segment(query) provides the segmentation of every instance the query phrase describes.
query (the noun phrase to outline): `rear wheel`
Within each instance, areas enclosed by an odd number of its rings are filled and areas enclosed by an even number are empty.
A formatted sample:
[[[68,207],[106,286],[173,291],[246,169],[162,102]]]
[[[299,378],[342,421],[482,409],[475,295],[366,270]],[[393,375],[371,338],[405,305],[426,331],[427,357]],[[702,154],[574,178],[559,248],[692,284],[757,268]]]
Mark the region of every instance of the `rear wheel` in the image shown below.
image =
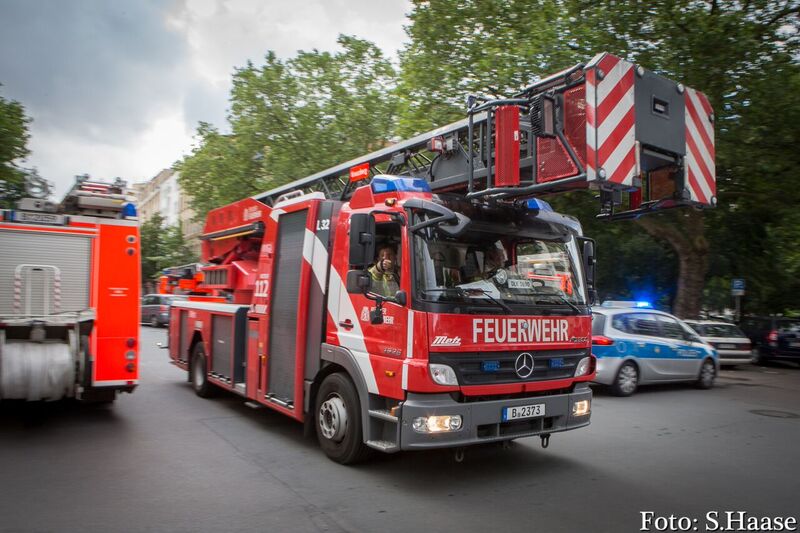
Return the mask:
[[[322,449],[329,458],[341,464],[351,464],[363,460],[369,454],[369,448],[364,444],[360,405],[356,389],[349,377],[341,373],[335,373],[326,377],[321,385],[316,398],[316,429],[318,440]]]
[[[196,394],[201,397],[206,398],[211,397],[213,390],[213,385],[208,381],[207,376],[206,358],[204,348],[202,342],[197,342],[192,351],[192,362],[190,370],[190,374],[192,386]]]
[[[150,326],[156,328],[160,326],[157,315],[153,314],[155,315],[151,315],[150,320]]]
[[[638,368],[632,361],[627,361],[622,365],[618,371],[614,382],[611,388],[613,395],[624,397],[630,396],[635,392],[638,386],[639,378],[639,373]]]
[[[716,367],[712,359],[705,359],[702,364],[696,384],[698,388],[704,389],[708,389],[712,388],[716,377]]]

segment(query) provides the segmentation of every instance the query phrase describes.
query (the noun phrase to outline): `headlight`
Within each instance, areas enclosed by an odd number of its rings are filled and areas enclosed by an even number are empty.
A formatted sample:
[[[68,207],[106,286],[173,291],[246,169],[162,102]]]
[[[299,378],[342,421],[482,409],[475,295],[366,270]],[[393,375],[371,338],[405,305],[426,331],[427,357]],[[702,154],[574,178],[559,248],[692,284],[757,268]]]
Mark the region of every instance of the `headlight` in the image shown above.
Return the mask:
[[[455,372],[450,366],[441,364],[429,364],[430,374],[435,383],[442,385],[458,386],[458,381]]]
[[[582,400],[574,403],[572,407],[572,416],[584,416],[590,413],[590,400]]]
[[[575,374],[574,372],[574,377],[578,377],[586,375],[590,373],[591,365],[591,357],[585,357],[580,360],[576,367]]]
[[[442,416],[417,417],[413,419],[412,426],[415,431],[421,433],[437,433],[455,431],[461,430],[462,425],[462,419],[461,415],[448,415]]]

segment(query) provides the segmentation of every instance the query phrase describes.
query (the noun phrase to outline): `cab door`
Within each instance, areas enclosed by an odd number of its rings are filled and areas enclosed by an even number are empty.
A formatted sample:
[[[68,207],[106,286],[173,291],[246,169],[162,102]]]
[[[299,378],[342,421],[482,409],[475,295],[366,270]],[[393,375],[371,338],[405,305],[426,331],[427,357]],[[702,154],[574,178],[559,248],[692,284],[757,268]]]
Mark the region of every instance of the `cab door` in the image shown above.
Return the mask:
[[[668,340],[662,337],[657,315],[653,313],[627,313],[620,317],[624,322],[625,330],[630,336],[631,351],[635,356],[641,370],[641,378],[643,382],[648,382],[674,379],[674,370],[672,366],[673,348]]]
[[[704,352],[687,334],[688,333],[678,321],[671,317],[663,315],[658,315],[658,320],[660,324],[663,337],[668,340],[672,356],[671,357],[669,366],[675,379],[688,379],[698,375]]]
[[[339,284],[337,312],[333,319],[340,344],[349,349],[356,359],[363,373],[371,392],[400,399],[404,397],[402,386],[402,365],[407,346],[408,320],[408,311],[406,307],[390,302],[383,302],[383,323],[372,324],[370,314],[377,306],[377,302],[361,293],[348,293],[345,288],[349,246],[348,252],[334,257],[337,271],[343,273],[340,281],[332,278],[332,287]],[[376,250],[380,248],[380,244],[389,242],[397,247],[397,260],[399,264],[400,288],[408,293],[410,272],[407,259],[407,239],[399,224],[386,222],[382,223],[379,218],[376,228]]]

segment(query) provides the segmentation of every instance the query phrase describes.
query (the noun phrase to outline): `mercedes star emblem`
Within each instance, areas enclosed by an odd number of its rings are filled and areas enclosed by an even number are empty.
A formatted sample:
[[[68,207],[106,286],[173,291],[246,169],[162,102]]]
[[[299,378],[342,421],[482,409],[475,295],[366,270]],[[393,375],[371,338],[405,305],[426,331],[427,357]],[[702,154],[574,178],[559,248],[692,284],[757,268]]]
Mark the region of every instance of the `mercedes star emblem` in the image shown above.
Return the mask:
[[[517,358],[515,362],[515,370],[518,376],[523,379],[529,377],[532,373],[534,369],[534,360],[532,354],[525,352],[520,354]]]

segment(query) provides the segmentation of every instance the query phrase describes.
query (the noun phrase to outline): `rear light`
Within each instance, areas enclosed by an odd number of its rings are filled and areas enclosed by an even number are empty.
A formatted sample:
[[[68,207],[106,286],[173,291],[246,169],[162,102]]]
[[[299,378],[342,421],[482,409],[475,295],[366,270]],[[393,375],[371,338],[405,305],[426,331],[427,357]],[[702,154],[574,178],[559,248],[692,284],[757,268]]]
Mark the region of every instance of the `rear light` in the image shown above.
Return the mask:
[[[777,330],[772,329],[769,333],[767,337],[768,341],[771,345],[777,345],[778,338],[778,334]]]
[[[609,346],[614,344],[614,340],[605,336],[600,335],[592,336],[592,344],[595,345],[605,346]]]
[[[164,312],[168,311],[168,306],[166,305],[160,305],[160,311]]]

